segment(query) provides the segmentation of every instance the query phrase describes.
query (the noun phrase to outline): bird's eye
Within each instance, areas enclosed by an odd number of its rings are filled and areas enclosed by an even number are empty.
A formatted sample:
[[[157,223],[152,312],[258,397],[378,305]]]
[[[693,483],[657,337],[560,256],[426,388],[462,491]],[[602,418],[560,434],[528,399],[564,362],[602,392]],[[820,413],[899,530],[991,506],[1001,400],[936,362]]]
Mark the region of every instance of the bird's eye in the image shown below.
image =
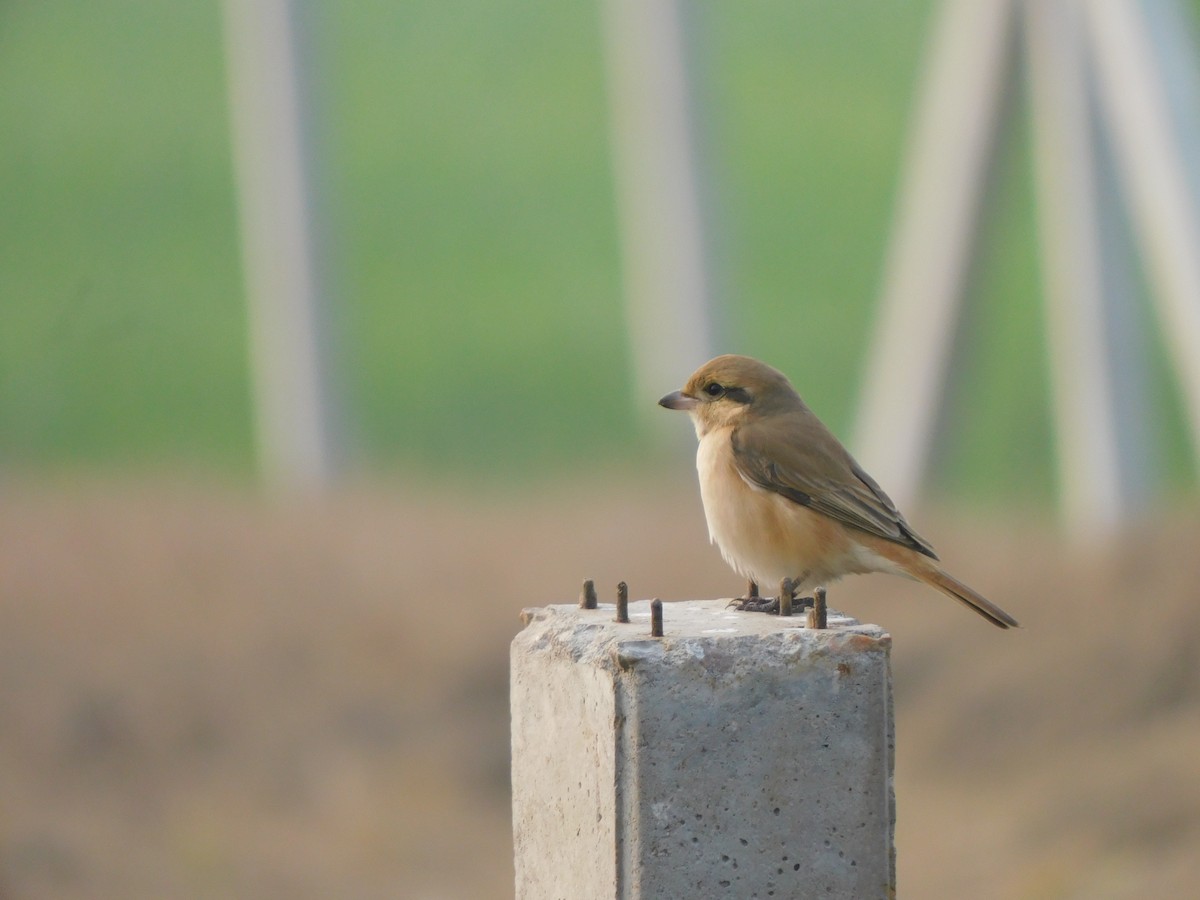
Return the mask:
[[[725,388],[720,384],[716,382],[711,382],[703,389],[705,394],[712,398],[716,398],[719,397],[725,393]]]

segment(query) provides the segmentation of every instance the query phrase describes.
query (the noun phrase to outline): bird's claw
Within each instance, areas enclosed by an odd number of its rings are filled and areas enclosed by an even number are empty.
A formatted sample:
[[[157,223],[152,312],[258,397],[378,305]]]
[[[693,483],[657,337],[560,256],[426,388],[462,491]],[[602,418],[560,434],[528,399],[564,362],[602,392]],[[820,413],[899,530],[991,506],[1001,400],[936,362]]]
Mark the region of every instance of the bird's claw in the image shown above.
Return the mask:
[[[775,597],[763,597],[751,595],[732,599],[727,605],[727,608],[732,608],[738,611],[774,614],[779,614],[779,599]],[[793,598],[792,605],[793,614],[813,607],[815,602],[813,597]]]
[[[773,614],[778,613],[779,607],[778,598],[762,597],[753,595],[732,599],[728,605],[736,610],[744,612],[759,612]]]

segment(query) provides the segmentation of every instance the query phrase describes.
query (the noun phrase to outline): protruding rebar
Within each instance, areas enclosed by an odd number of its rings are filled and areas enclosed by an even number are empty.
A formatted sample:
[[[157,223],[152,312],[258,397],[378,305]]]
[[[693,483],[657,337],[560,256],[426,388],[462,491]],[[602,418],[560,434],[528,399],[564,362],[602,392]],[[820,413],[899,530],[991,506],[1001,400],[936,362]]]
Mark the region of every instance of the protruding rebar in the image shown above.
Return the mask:
[[[583,609],[597,609],[597,596],[593,579],[584,580],[579,601],[579,607]]]
[[[782,617],[790,617],[792,614],[792,605],[794,597],[794,591],[792,579],[785,577],[780,584],[778,603],[779,605],[779,615]]]
[[[813,601],[814,599],[813,607],[808,611],[807,627],[814,629],[827,629],[827,621],[826,590],[822,587],[818,587],[814,589]]]
[[[663,637],[663,605],[661,599],[654,599],[651,603],[651,637]]]
[[[616,617],[615,621],[619,623],[630,623],[628,611],[628,588],[626,582],[622,581],[617,586]]]

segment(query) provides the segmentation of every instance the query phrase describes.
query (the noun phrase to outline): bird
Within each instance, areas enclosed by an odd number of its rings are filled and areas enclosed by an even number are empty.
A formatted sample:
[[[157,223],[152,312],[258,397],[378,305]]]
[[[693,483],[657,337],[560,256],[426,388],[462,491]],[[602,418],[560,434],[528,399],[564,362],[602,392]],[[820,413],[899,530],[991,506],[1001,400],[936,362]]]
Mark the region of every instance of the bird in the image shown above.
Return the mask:
[[[943,569],[931,545],[911,527],[888,496],[806,404],[783,373],[752,357],[729,354],[716,357],[695,370],[683,388],[659,399],[659,406],[689,413],[699,442],[696,460],[701,495],[710,537],[730,567],[754,584],[777,584],[789,577],[798,593],[826,585],[847,575],[880,572],[904,576],[940,590],[1000,628],[1019,627],[1016,619]]]

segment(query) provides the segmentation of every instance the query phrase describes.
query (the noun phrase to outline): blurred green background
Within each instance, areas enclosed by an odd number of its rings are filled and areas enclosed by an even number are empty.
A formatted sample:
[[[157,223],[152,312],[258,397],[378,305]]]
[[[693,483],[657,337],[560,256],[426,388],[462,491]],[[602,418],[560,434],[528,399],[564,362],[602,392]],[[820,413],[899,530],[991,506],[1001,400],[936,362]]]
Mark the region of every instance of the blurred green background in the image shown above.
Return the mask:
[[[676,445],[661,445],[640,414],[690,374],[635,397],[625,331],[600,13],[597,2],[366,0],[310,4],[324,197],[353,451],[352,475],[330,492],[281,496],[257,489],[242,271],[231,154],[221,5],[213,0],[46,2],[0,2],[0,897],[511,898],[507,653],[523,607],[570,601],[588,576],[607,599],[623,579],[636,599],[728,596],[745,586],[708,545],[684,421]],[[1193,501],[1079,543],[1051,523],[1054,471],[1025,93],[1018,89],[999,159],[928,508],[913,520],[957,574],[1018,617],[1024,628],[1002,634],[928,591],[894,578],[847,579],[830,602],[894,635],[899,890],[908,897],[1052,900],[1189,896],[1200,877],[1200,603],[1200,521]],[[698,2],[707,162],[712,176],[727,350],[760,356],[785,371],[835,432],[850,437],[932,2]],[[1149,326],[1161,493],[1196,486],[1175,390],[1155,328]]]
[[[415,2],[314,4],[315,74],[322,131],[322,177],[355,457],[365,469],[417,469],[448,479],[564,473],[594,462],[634,463],[653,446],[638,417],[627,370],[599,13],[594,3]],[[217,3],[110,1],[84,4],[4,3],[0,12],[0,464],[11,469],[195,467],[246,477],[254,471],[244,311],[230,153],[220,9]],[[930,8],[929,3],[703,3],[700,85],[716,199],[727,350],[758,355],[784,369],[836,432],[849,438]],[[976,502],[1040,502],[1054,489],[1024,101],[1017,95],[1016,126],[998,151],[1000,160],[934,491]],[[1190,479],[1176,400],[1158,354],[1157,388],[1167,426],[1161,451],[1170,486]]]

